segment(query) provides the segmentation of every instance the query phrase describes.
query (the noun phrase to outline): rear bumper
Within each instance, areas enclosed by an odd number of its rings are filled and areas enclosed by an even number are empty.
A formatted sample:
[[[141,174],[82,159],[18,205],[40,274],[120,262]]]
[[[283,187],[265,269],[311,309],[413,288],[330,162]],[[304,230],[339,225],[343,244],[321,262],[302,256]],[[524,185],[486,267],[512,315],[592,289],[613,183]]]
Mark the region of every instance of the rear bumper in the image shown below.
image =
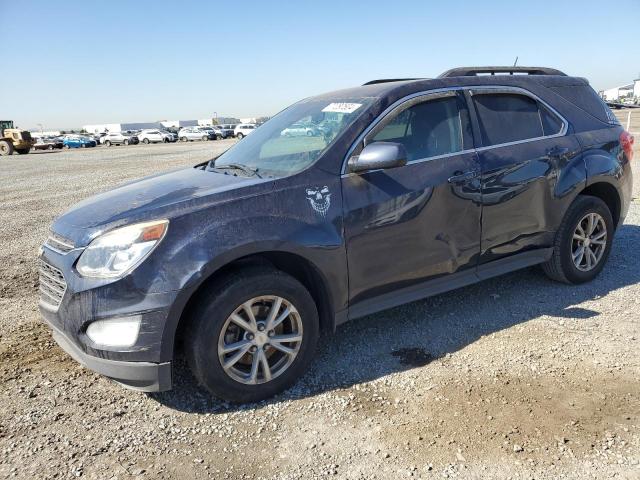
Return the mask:
[[[53,337],[60,347],[75,360],[90,370],[110,378],[125,387],[135,390],[147,392],[156,392],[170,390],[172,385],[172,371],[171,362],[160,363],[142,362],[131,362],[106,359],[93,356],[86,353],[54,325],[47,321],[47,323],[52,330]]]

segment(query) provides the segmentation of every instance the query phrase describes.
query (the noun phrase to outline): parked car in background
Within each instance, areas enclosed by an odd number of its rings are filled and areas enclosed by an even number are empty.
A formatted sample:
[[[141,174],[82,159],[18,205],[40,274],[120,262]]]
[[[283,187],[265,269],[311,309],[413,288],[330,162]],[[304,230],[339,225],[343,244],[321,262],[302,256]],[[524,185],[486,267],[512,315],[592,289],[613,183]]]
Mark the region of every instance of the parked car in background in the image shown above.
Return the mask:
[[[137,135],[140,141],[146,144],[153,143],[159,143],[163,142],[166,143],[173,142],[177,141],[178,137],[174,134],[167,131],[156,129],[144,129]]]
[[[240,124],[235,127],[234,132],[234,136],[240,139],[244,138],[246,136],[251,133],[257,128],[255,124]]]
[[[84,136],[78,135],[68,135],[63,138],[63,146],[65,149],[74,148],[79,148],[96,147],[97,144],[95,140]]]
[[[220,125],[214,125],[213,128],[216,133],[216,135],[222,138],[223,139],[232,138],[235,136],[234,132],[234,128],[230,128],[230,126]]]
[[[61,139],[50,137],[43,138],[38,138],[32,148],[35,150],[46,150],[63,149],[63,142]]]
[[[315,126],[307,124],[297,123],[281,131],[281,136],[315,136],[320,134],[319,129]]]
[[[110,132],[101,138],[101,142],[106,146],[117,145],[121,145],[138,144],[140,139],[136,136],[121,132]]]
[[[198,140],[206,141],[211,140],[215,140],[216,136],[213,130],[208,131],[204,130],[199,127],[187,127],[182,129],[178,133],[178,138],[184,142]]]
[[[218,140],[222,139],[222,138],[221,134],[220,137],[216,132],[215,127],[211,126],[199,126],[198,128],[203,131],[212,134],[214,139]]]
[[[203,126],[197,127],[201,129],[208,132],[212,132],[217,140],[229,138],[234,136],[233,129],[227,129],[220,125],[214,125],[210,126]]]

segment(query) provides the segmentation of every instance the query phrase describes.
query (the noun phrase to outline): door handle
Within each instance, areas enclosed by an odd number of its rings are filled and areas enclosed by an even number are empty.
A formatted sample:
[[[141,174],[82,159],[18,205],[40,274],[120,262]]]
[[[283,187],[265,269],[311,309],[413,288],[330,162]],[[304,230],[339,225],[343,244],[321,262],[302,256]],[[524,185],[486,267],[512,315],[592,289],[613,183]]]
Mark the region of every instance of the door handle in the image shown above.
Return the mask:
[[[452,176],[448,178],[448,183],[460,183],[474,179],[478,176],[478,172],[474,170],[465,172],[459,171],[455,171]]]

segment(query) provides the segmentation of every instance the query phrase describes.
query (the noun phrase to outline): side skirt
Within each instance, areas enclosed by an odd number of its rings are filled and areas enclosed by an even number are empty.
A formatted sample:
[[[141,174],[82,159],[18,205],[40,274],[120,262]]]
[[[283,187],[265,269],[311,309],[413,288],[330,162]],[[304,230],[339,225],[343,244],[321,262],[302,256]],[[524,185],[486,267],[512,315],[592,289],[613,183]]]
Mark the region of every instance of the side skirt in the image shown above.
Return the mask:
[[[551,258],[554,248],[545,248],[525,252],[497,260],[481,265],[474,269],[470,269],[430,280],[358,302],[350,307],[347,316],[343,315],[336,319],[336,324],[375,313],[418,300],[463,287],[494,277],[545,262]]]

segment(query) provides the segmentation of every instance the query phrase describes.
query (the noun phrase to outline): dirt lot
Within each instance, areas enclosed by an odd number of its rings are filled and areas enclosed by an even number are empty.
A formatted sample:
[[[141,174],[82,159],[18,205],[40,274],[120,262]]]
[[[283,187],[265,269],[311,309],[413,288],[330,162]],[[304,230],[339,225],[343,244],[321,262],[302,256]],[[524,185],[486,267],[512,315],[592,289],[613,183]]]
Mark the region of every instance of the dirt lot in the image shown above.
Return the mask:
[[[361,319],[338,329],[337,334],[323,339],[313,368],[291,391],[266,403],[236,407],[211,399],[195,385],[183,367],[178,368],[178,387],[171,393],[148,395],[128,391],[80,367],[53,343],[37,312],[36,252],[53,218],[78,200],[133,178],[203,161],[230,145],[231,141],[186,144],[101,148],[2,158],[0,174],[0,443],[0,478],[264,478],[301,479],[330,477],[354,479],[437,478],[640,478],[640,255],[640,200],[635,199],[625,225],[618,232],[610,261],[597,281],[576,288],[552,283],[534,268]],[[636,196],[640,196],[640,172],[636,173]]]

